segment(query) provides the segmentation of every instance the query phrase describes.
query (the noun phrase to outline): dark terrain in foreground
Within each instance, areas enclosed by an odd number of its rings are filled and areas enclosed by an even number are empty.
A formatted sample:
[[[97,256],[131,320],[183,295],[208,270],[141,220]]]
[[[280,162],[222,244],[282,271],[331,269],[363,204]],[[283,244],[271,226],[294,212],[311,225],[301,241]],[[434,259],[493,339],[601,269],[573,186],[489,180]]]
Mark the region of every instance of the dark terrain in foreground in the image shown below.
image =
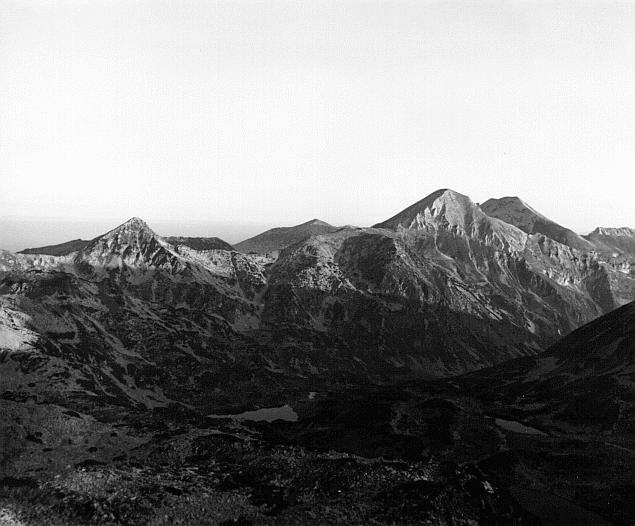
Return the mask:
[[[4,428],[0,506],[7,524],[595,524],[632,524],[635,519],[635,451],[633,407],[635,304],[630,304],[576,331],[540,356],[516,360],[458,378],[406,383],[396,387],[367,386],[326,393],[308,393],[303,399],[287,400],[294,408],[284,413],[294,421],[250,421],[233,418],[206,417],[178,406],[143,412],[104,410],[93,417],[57,406],[5,399],[0,401],[4,421],[13,424]]]

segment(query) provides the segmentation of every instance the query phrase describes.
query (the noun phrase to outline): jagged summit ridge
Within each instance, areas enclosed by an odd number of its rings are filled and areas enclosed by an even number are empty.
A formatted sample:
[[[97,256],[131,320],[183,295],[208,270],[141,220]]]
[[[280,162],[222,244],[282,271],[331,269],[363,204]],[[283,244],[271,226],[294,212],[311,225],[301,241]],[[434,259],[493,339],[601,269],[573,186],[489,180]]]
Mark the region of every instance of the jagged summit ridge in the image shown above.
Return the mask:
[[[155,235],[154,233],[147,223],[142,219],[138,217],[133,217],[111,230],[105,234],[99,237],[109,236],[122,233],[143,232],[147,232]]]
[[[473,221],[475,215],[479,214],[478,208],[468,196],[446,188],[434,192],[383,222],[374,225],[374,228],[383,228],[396,229],[400,227],[408,229],[423,229],[434,219],[441,219],[451,226],[458,226],[465,227]]]
[[[95,238],[82,250],[77,255],[75,259],[76,263],[86,263],[95,268],[102,267],[106,269],[128,267],[145,269],[150,268],[161,268],[172,271],[184,267],[177,255],[170,249],[170,245],[153,231],[144,220],[137,217],[133,217],[122,224],[102,235]]]
[[[622,236],[635,237],[635,229],[628,227],[597,227],[588,235],[594,235],[592,234],[607,236]]]
[[[145,221],[137,217],[133,217],[120,225],[102,235],[95,238],[88,244],[82,252],[87,253],[93,252],[97,249],[114,253],[118,253],[126,251],[142,250],[146,250],[153,241],[158,244],[158,237]]]
[[[445,244],[440,238],[448,238],[463,237],[465,241],[469,239],[477,239],[487,245],[509,249],[513,251],[523,250],[528,235],[516,227],[498,219],[488,216],[468,196],[447,188],[438,190],[412,205],[386,221],[377,224],[372,228],[381,228],[399,231],[421,232],[436,239],[436,243],[439,247]]]
[[[620,227],[616,228],[604,227],[597,227],[594,231],[583,237],[595,246],[598,250],[607,254],[624,256],[632,261],[635,256],[635,229],[628,227]]]
[[[134,225],[136,226],[148,228],[148,226],[146,222],[142,219],[136,216],[134,216],[129,219],[120,225],[121,226]]]

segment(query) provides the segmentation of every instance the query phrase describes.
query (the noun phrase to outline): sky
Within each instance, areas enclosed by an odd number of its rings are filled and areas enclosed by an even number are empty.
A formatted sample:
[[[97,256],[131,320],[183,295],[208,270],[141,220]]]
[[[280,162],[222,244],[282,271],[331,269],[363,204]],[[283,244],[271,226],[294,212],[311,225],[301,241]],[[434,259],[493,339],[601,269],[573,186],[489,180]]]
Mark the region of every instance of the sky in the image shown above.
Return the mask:
[[[316,217],[333,224],[373,225],[440,188],[451,188],[481,203],[490,197],[516,195],[553,220],[584,234],[597,226],[635,226],[635,2],[574,1],[307,1],[3,0],[0,4],[0,247],[11,250],[81,237],[89,239],[136,215],[163,234],[220,236],[233,243],[273,226],[294,225]]]

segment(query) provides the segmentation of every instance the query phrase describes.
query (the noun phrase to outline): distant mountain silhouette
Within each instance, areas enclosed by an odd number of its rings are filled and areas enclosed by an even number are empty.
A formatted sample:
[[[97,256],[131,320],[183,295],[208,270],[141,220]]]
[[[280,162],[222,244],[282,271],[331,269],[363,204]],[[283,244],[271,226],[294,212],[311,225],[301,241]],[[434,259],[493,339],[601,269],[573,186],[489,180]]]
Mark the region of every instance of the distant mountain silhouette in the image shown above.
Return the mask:
[[[79,239],[78,239],[54,245],[50,245],[36,248],[28,248],[18,252],[20,254],[37,254],[57,256],[63,256],[83,249],[90,241]]]
[[[246,253],[266,253],[277,252],[296,243],[303,241],[313,235],[317,235],[329,233],[338,229],[318,219],[314,219],[304,223],[290,227],[280,227],[271,229],[234,245],[236,250]]]

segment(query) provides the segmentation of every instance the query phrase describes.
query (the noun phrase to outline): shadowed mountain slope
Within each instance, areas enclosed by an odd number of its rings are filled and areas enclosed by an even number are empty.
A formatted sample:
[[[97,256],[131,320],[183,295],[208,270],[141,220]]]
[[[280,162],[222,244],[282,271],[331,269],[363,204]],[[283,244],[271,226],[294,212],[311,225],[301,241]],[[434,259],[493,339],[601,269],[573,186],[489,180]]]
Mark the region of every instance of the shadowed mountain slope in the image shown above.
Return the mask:
[[[531,415],[531,421],[545,428],[549,427],[561,430],[577,427],[590,431],[600,431],[618,435],[631,441],[635,436],[635,302],[631,302],[577,329],[537,356],[513,360],[492,368],[466,375],[465,380],[473,391],[486,393],[487,398]]]
[[[635,302],[631,302],[580,327],[560,340],[544,352],[530,359],[513,360],[486,371],[507,381],[514,375],[518,375],[517,381],[545,382],[555,377],[559,377],[561,387],[571,382],[576,382],[586,377],[595,377],[603,375],[611,375],[617,383],[635,390]],[[473,373],[478,376],[486,372]]]
[[[547,369],[539,373],[541,377],[557,375],[565,372],[573,376],[578,375],[596,376],[607,374],[613,375],[618,383],[629,385],[635,390],[635,301],[605,315],[574,331],[554,345],[545,353],[543,357],[554,357],[556,361],[551,370]]]
[[[481,442],[479,455],[483,455],[479,466],[504,484],[525,508],[539,516],[547,524],[571,524],[593,526],[601,524],[631,525],[635,519],[635,505],[632,496],[635,485],[635,371],[635,301],[602,316],[574,331],[537,356],[516,359],[437,384],[436,396],[446,397],[460,408],[470,398],[470,408],[479,407],[481,414],[481,430],[473,422],[456,430],[465,441],[455,443],[455,456],[467,445],[478,444],[487,428],[503,439],[498,451],[492,450],[488,459],[482,453],[491,446],[491,442]],[[421,397],[431,390],[430,385],[421,385]]]

